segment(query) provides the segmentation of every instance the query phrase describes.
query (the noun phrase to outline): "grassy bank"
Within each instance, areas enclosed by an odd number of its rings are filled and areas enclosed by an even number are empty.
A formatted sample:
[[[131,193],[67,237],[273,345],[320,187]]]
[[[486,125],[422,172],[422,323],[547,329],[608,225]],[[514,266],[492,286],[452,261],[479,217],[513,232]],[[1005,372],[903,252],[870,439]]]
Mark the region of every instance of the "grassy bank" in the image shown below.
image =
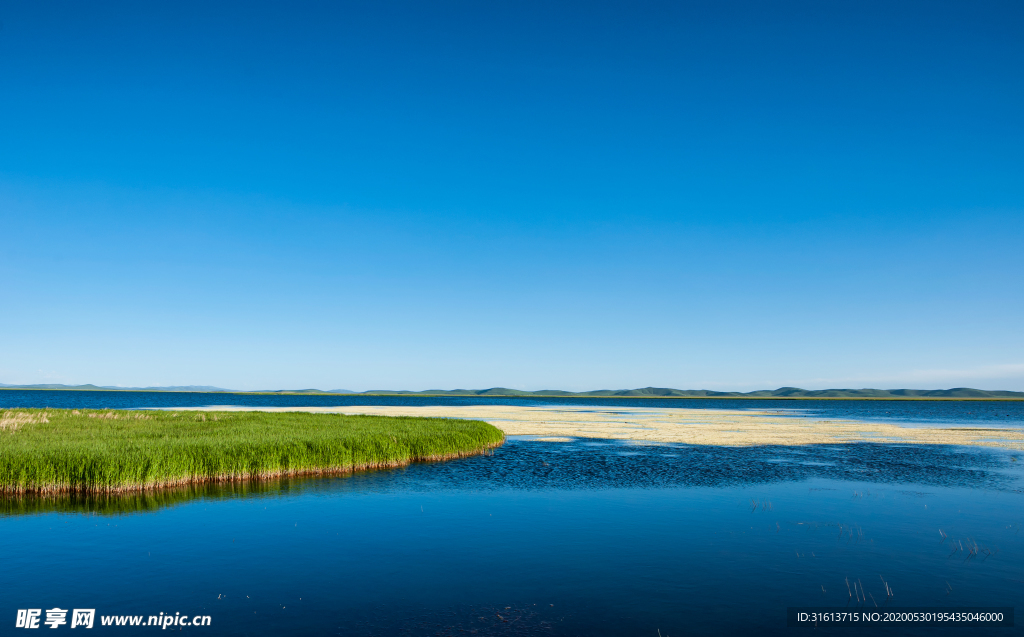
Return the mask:
[[[300,413],[151,411],[40,410],[0,410],[0,493],[120,492],[211,481],[270,478],[274,476],[345,472],[397,466],[420,460],[438,460],[477,454],[502,443],[503,433],[483,421]]]

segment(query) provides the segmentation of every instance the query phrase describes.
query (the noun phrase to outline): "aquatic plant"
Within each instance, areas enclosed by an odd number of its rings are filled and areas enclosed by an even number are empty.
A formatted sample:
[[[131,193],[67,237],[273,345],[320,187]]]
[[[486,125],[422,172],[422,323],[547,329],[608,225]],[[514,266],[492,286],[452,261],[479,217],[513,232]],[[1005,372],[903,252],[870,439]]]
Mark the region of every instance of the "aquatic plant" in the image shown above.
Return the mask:
[[[290,475],[334,473],[398,466],[414,461],[446,459],[476,454],[501,444],[504,436],[496,427],[480,421],[452,419],[340,415],[291,412],[241,412],[70,410],[0,410],[0,493],[117,492],[214,481],[259,479]]]

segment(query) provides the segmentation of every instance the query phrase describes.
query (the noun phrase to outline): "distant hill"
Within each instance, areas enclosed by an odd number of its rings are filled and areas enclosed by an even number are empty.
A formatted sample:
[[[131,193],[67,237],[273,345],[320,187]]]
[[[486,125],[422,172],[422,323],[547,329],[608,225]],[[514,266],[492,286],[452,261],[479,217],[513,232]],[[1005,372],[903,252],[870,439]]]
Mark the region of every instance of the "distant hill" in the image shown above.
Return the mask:
[[[572,392],[561,390],[549,390],[527,391],[504,388],[494,388],[479,390],[432,390],[418,391],[373,390],[361,393],[367,395],[434,395],[451,396],[550,397],[661,397],[699,398],[1005,398],[1024,399],[1024,392],[983,390],[968,388],[960,388],[937,390],[893,389],[842,389],[808,390],[792,387],[785,387],[774,390],[761,390],[749,392],[723,392],[708,390],[683,390],[668,388],[648,387],[628,390],[599,390],[584,392]]]
[[[58,390],[115,391],[158,391],[181,392],[218,392],[237,393],[232,390],[209,386],[176,386],[154,387],[131,387],[109,386],[97,386],[90,384],[81,385],[47,384],[15,385],[0,384],[0,388],[13,389],[35,389]]]
[[[372,390],[364,392],[355,392],[339,389],[325,391],[317,389],[285,390],[270,390],[251,392],[243,392],[208,386],[179,386],[132,388],[107,386],[47,384],[25,385],[10,385],[0,384],[0,388],[15,389],[81,390],[104,391],[141,391],[247,393],[350,395],[384,395],[514,397],[634,397],[697,398],[835,398],[866,399],[917,399],[940,398],[965,399],[1024,399],[1024,392],[983,390],[968,388],[959,388],[935,390],[903,389],[841,389],[807,390],[793,387],[747,392],[721,392],[709,390],[683,390],[651,387],[627,390],[600,390],[584,392],[572,392],[560,390],[527,391],[504,388],[411,391],[401,390]]]
[[[257,390],[249,392],[234,392],[237,393],[248,393],[271,394],[356,394],[357,392],[341,389],[328,390],[310,389],[301,389],[297,390]]]

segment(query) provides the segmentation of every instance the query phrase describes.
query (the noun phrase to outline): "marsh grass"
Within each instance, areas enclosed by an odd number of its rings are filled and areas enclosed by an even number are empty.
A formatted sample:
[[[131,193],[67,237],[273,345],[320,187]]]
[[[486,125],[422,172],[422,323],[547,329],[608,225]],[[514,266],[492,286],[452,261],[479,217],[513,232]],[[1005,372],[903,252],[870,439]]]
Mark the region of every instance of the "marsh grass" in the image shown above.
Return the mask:
[[[294,412],[191,412],[88,410],[17,410],[0,410],[0,492],[13,493],[114,493],[207,482],[263,479],[292,475],[339,473],[399,466],[415,461],[447,459],[476,454],[503,443],[501,431],[485,422],[453,419],[338,415]]]

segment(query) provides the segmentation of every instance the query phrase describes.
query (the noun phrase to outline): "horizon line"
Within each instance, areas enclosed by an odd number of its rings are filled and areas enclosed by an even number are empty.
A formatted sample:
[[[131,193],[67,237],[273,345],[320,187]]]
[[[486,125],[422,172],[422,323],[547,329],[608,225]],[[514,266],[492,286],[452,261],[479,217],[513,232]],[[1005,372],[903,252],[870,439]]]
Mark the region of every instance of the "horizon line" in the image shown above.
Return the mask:
[[[686,390],[652,387],[612,390],[608,389],[579,392],[548,389],[532,391],[495,387],[486,389],[372,390],[358,392],[341,389],[323,390],[315,389],[237,390],[201,385],[135,387],[53,384],[0,384],[0,389],[10,390],[65,391],[147,392],[275,395],[285,394],[298,395],[369,396],[436,396],[493,398],[694,398],[797,399],[801,398],[822,399],[832,398],[843,399],[1007,399],[1024,400],[1024,392],[1008,390],[986,390],[964,387],[945,389],[915,389],[837,388],[810,390],[788,386],[772,390],[763,389],[746,392],[706,390]]]

